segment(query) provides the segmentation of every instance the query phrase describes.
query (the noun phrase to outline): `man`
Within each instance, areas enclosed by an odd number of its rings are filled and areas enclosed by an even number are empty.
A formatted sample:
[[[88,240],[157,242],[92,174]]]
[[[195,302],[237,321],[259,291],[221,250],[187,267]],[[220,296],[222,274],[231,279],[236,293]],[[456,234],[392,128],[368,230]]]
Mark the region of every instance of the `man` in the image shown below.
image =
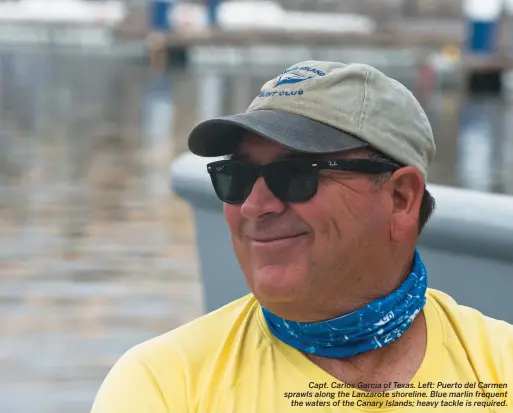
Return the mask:
[[[93,413],[250,413],[280,413],[296,411],[356,412],[384,409],[406,411],[510,411],[513,407],[513,326],[460,305],[444,293],[427,288],[427,271],[415,246],[418,237],[434,208],[434,200],[426,189],[428,166],[436,151],[430,124],[419,103],[404,86],[367,65],[309,61],[298,63],[264,85],[246,113],[206,121],[194,128],[188,140],[191,151],[201,156],[230,156],[207,166],[217,195],[222,201],[235,252],[252,293],[175,330],[132,348],[117,362],[99,390]]]

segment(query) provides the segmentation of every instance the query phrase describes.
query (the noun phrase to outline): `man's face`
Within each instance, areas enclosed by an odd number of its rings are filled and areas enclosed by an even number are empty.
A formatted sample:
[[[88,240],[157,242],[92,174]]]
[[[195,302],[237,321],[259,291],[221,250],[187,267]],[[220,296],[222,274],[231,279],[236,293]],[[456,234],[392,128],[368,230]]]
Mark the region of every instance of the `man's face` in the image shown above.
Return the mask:
[[[307,308],[324,305],[345,297],[354,297],[380,289],[381,280],[375,278],[382,258],[391,242],[394,202],[391,192],[384,188],[380,189],[365,174],[337,171],[321,171],[317,193],[311,200],[301,203],[283,203],[271,193],[262,177],[258,179],[245,202],[237,205],[225,204],[224,209],[226,219],[230,228],[234,250],[250,288],[260,302],[272,311],[281,308],[283,317],[288,304],[303,305]],[[250,163],[259,165],[270,163],[292,153],[289,149],[258,136],[249,135],[243,141],[237,154]],[[364,157],[347,154],[335,154],[320,158],[331,159],[349,157]]]

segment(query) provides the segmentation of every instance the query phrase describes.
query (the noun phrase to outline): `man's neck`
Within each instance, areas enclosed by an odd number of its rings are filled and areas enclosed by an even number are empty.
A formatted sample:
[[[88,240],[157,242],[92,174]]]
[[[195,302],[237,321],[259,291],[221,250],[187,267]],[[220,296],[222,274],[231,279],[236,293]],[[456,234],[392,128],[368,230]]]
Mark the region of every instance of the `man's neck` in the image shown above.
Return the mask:
[[[374,268],[369,268],[364,272],[377,275],[373,280],[369,280],[369,284],[358,285],[353,288],[347,285],[344,289],[344,296],[340,295],[341,288],[332,288],[323,295],[313,294],[305,298],[303,302],[263,303],[264,307],[283,318],[289,320],[310,323],[328,320],[335,318],[357,311],[370,303],[391,293],[398,289],[410,273],[413,259],[413,252],[408,251],[407,255],[393,255],[401,257],[390,261],[388,267],[383,263],[375,264]]]
[[[356,385],[360,382],[368,384],[395,382],[406,383],[410,381],[420,367],[424,358],[427,344],[427,330],[424,314],[422,311],[409,328],[401,337],[391,344],[381,348],[344,359],[335,359],[322,357],[304,353],[312,362],[339,380],[345,383]],[[368,391],[380,391],[379,388]]]

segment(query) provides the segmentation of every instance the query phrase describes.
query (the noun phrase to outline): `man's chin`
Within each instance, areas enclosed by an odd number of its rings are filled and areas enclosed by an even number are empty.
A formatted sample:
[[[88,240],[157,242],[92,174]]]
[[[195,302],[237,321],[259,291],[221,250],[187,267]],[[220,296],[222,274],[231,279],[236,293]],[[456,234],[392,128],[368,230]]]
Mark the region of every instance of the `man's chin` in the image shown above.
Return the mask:
[[[284,303],[294,301],[295,298],[305,286],[305,280],[302,272],[294,271],[288,265],[267,265],[254,271],[251,278],[251,288],[256,298],[264,304],[264,302]]]

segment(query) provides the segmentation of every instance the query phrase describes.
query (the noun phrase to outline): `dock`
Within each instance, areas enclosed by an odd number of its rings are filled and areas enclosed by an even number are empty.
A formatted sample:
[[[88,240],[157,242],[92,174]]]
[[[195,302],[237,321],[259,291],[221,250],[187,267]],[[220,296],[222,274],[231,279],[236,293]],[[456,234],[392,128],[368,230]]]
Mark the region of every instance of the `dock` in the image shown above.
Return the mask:
[[[296,48],[308,48],[314,50],[331,49],[392,50],[412,50],[420,60],[434,52],[449,50],[456,53],[456,68],[465,75],[498,77],[501,72],[513,69],[513,53],[505,53],[513,50],[512,41],[503,31],[499,32],[497,43],[497,52],[491,55],[470,55],[465,52],[467,45],[467,24],[462,18],[443,18],[437,19],[415,18],[400,18],[381,21],[375,18],[376,28],[365,32],[297,30],[258,28],[235,29],[213,28],[181,28],[165,33],[153,33],[148,26],[147,10],[143,8],[132,9],[124,21],[113,29],[113,36],[120,41],[142,41],[146,43],[150,52],[150,60],[160,67],[167,58],[163,55],[172,50],[184,53],[191,49],[202,50],[203,54],[222,49],[243,49],[249,52],[256,47],[274,48],[278,54],[280,47],[285,47],[289,50]]]
[[[368,33],[346,32],[324,32],[289,30],[276,30],[249,28],[251,29],[211,29],[207,28],[175,31],[166,34],[166,45],[171,48],[185,48],[193,46],[210,46],[214,45],[240,47],[248,45],[279,45],[288,46],[292,45],[311,46],[383,47],[398,48],[405,47],[440,48],[448,45],[461,46],[465,40],[465,28],[463,22],[452,19],[432,21],[418,20],[395,21],[379,24],[376,30]],[[121,40],[143,40],[148,38],[151,34],[147,24],[147,12],[141,8],[133,10],[122,23],[115,28],[113,34]]]

